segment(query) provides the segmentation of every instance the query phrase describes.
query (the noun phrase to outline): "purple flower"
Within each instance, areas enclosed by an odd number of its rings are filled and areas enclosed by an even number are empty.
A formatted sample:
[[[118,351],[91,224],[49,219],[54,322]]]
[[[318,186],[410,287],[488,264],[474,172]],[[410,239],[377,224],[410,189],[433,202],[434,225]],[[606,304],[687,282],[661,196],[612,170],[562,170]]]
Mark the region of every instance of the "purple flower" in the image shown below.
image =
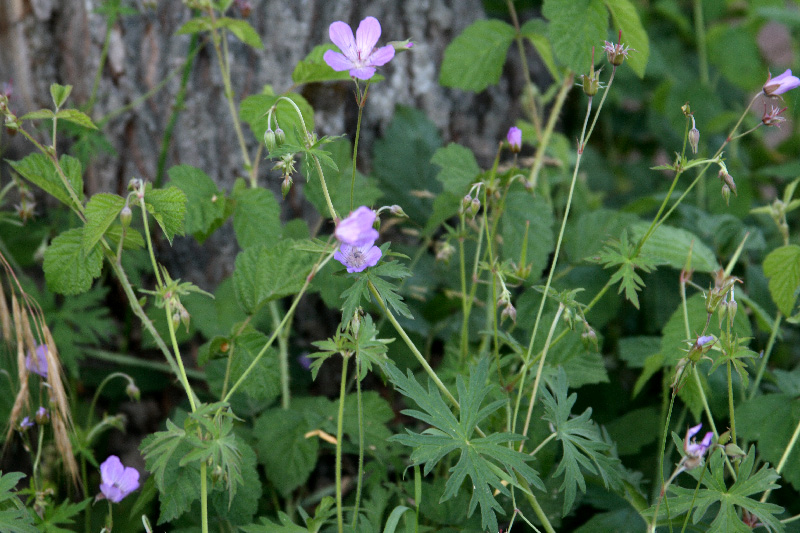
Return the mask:
[[[684,442],[684,450],[687,456],[693,459],[701,458],[710,447],[713,436],[713,432],[707,432],[701,442],[697,443],[693,437],[699,432],[702,427],[702,423],[688,429]]]
[[[698,337],[696,343],[698,347],[702,347],[706,345],[708,343],[714,340],[714,337],[710,335],[705,335],[707,336],[702,336]]]
[[[364,246],[351,246],[342,242],[339,249],[334,254],[334,259],[346,266],[348,273],[361,272],[368,267],[375,266],[382,255],[382,251],[371,243]]]
[[[335,235],[338,240],[344,244],[351,246],[358,247],[371,246],[378,237],[378,232],[373,227],[376,216],[375,212],[371,209],[365,206],[361,206],[344,219],[339,222],[335,230]]]
[[[26,369],[30,372],[36,373],[44,379],[48,379],[47,344],[41,344],[36,347],[35,354],[29,351],[25,359],[25,363]]]
[[[375,67],[384,65],[394,57],[395,51],[393,46],[387,45],[377,49],[373,49],[381,34],[381,25],[374,17],[368,17],[361,21],[354,37],[351,27],[342,21],[333,22],[330,26],[329,33],[331,41],[340,49],[341,53],[330,50],[326,51],[322,59],[336,72],[348,70],[351,76],[362,80],[369,80],[375,73]]]
[[[36,424],[42,425],[47,424],[49,420],[49,415],[48,411],[45,407],[41,406],[37,409],[35,416]]]
[[[507,136],[507,140],[513,153],[517,153],[521,151],[522,136],[522,132],[518,127],[512,126],[508,131]]]
[[[135,469],[131,467],[124,467],[117,456],[113,455],[107,458],[100,466],[102,481],[100,485],[100,490],[105,498],[114,503],[118,503],[133,491],[139,488],[139,472]]]
[[[27,416],[25,416],[20,423],[20,431],[24,431],[34,426],[35,425],[33,421]]]
[[[771,77],[771,73],[769,73],[767,82],[764,85],[762,89],[765,95],[770,96],[777,96],[800,86],[800,78],[793,76],[791,70],[787,69],[784,73],[774,78]]]

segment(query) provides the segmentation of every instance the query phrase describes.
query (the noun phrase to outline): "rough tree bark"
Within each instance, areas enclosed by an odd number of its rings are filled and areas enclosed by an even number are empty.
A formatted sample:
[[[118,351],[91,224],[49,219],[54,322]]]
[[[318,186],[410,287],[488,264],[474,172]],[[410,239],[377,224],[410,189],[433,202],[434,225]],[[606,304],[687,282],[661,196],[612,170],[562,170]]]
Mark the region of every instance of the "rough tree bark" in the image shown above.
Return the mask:
[[[248,19],[264,41],[264,50],[253,50],[231,37],[232,76],[237,102],[271,84],[278,93],[290,89],[292,68],[316,45],[328,42],[328,25],[340,19],[356,26],[364,16],[376,16],[383,24],[382,42],[412,38],[417,45],[411,53],[402,54],[381,71],[388,79],[371,91],[362,129],[359,164],[368,170],[372,143],[389,122],[398,103],[422,109],[440,129],[446,142],[455,140],[473,148],[481,161],[492,158],[497,142],[516,117],[520,74],[512,69],[500,84],[479,95],[444,89],[437,82],[445,46],[474,20],[484,17],[481,0],[368,0],[340,1],[318,0],[252,0],[253,9]],[[13,109],[18,114],[50,105],[49,85],[54,82],[73,85],[71,104],[81,106],[89,100],[106,33],[106,18],[96,12],[101,0],[5,0],[0,3],[0,80],[14,80]],[[190,10],[178,0],[122,2],[134,6],[139,13],[122,17],[111,29],[110,46],[92,115],[98,121],[151,90],[185,62],[191,37],[175,33],[190,16]],[[207,42],[194,61],[188,84],[188,94],[170,143],[167,165],[188,164],[204,169],[223,189],[229,189],[236,178],[244,175],[242,157],[232,129],[228,108],[224,104],[223,86],[211,44]],[[164,130],[169,120],[181,82],[178,74],[150,99],[108,121],[102,130],[116,153],[97,156],[85,173],[87,194],[102,191],[123,192],[132,176],[153,181]],[[180,270],[177,274],[208,288],[229,274],[236,251],[229,232],[223,231],[200,247],[189,239],[175,242],[173,260]],[[316,109],[317,133],[336,135],[355,132],[356,109],[350,84],[336,83],[298,88]],[[18,137],[5,146],[5,157],[18,158],[31,149]],[[279,181],[262,163],[259,181],[277,192]],[[250,137],[251,150],[257,142]]]

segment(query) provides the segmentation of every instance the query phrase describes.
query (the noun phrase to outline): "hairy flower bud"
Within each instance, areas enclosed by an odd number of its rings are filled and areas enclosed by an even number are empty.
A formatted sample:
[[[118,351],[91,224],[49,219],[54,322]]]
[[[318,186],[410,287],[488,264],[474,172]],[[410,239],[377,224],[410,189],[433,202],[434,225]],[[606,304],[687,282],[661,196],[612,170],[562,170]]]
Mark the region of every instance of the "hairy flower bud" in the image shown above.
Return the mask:
[[[477,198],[473,198],[470,204],[469,211],[470,216],[474,218],[480,210],[481,204],[480,200]]]
[[[286,141],[286,136],[284,131],[279,127],[275,130],[276,145],[279,146],[283,145]]]
[[[694,126],[688,133],[688,141],[690,145],[693,154],[696,154],[698,150],[698,146],[699,142],[700,134],[699,130]]]
[[[506,318],[510,318],[512,322],[516,323],[516,309],[509,301],[506,305],[501,313],[501,322]]]
[[[472,198],[470,194],[466,194],[463,198],[461,202],[461,210],[466,213],[469,209],[471,205],[472,201]]]
[[[269,126],[264,135],[264,142],[269,152],[273,151],[278,147],[277,140],[277,136],[275,132]]]
[[[293,182],[291,176],[287,175],[285,175],[281,187],[282,197],[285,199],[286,196],[290,190]]]
[[[130,207],[126,204],[122,209],[119,216],[121,222],[123,226],[127,228],[130,224],[132,217],[132,211]]]
[[[140,402],[141,394],[140,389],[136,386],[134,382],[130,381],[125,390],[127,396],[133,401]]]

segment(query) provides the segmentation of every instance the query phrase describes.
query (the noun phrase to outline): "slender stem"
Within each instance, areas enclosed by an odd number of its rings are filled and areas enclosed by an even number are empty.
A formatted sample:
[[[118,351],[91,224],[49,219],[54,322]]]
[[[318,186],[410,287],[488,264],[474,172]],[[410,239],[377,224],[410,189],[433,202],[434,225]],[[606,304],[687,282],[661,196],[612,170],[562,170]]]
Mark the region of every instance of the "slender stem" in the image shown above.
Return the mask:
[[[348,365],[348,357],[343,357],[341,376],[336,440],[335,473],[337,518],[338,529],[339,533],[343,533],[343,517],[342,494],[342,475],[341,471],[342,465],[342,445],[343,425],[346,385]]]
[[[735,421],[734,400],[732,381],[732,365],[730,359],[726,362],[727,372],[728,402],[731,436],[731,440],[734,444],[737,442]]]
[[[799,421],[788,444],[776,468],[776,473],[780,474],[785,466],[800,436],[800,423]],[[760,500],[761,502],[765,502],[771,493],[771,489],[766,491]]]
[[[764,373],[777,337],[779,331],[782,318],[782,314],[778,312],[774,320],[767,346],[761,359],[761,363],[758,370],[751,389],[749,395],[748,399],[752,399],[758,390],[759,385]]]
[[[535,155],[528,181],[532,189],[536,189],[539,174],[543,164],[545,156],[545,152],[549,145],[550,138],[557,122],[564,104],[566,97],[573,85],[574,79],[574,74],[570,73],[563,81],[560,89],[550,113],[545,129]]]
[[[463,212],[460,216],[460,235],[458,239],[461,292],[462,314],[462,323],[460,335],[460,367],[463,367],[467,359],[469,336],[469,332],[468,328],[469,322],[470,305],[468,299],[466,284],[466,270],[465,257],[464,236],[466,228]]]
[[[288,362],[288,339],[285,333],[290,328],[284,328],[277,337],[279,350],[279,364],[281,383],[281,404],[283,409],[288,409],[290,406],[290,378]],[[269,307],[273,322],[273,328],[277,330],[281,322],[277,304],[274,300],[269,303]]]
[[[182,384],[189,399],[192,412],[197,411],[197,406],[195,400],[195,396],[189,384],[185,369],[182,360],[175,333],[175,327],[172,320],[172,310],[169,301],[165,301],[165,312],[172,346],[179,370],[179,377]]]
[[[363,480],[364,450],[364,432],[363,409],[361,386],[360,356],[357,352],[355,362],[355,370],[357,403],[359,435],[359,443],[358,466],[356,490],[352,529],[357,531],[357,527]]]
[[[534,450],[529,453],[530,456],[534,456],[548,443],[552,440],[557,437],[557,433],[553,432],[555,433],[552,433],[539,444]]]
[[[517,475],[517,480],[527,489],[524,493],[527,500],[533,509],[537,517],[541,522],[544,528],[547,533],[556,533],[545,512],[542,508],[537,499],[533,494],[527,481],[518,474]]]
[[[129,382],[133,381],[127,374],[120,372],[114,372],[106,377],[97,388],[92,400],[87,414],[86,425],[86,430],[88,430],[90,425],[91,425],[97,400],[105,385],[113,379],[118,377],[123,378]]]
[[[536,133],[537,137],[541,141],[541,124],[539,115],[537,111],[536,102],[533,89],[534,85],[532,82],[525,52],[523,39],[520,30],[520,26],[513,0],[507,0],[506,2],[512,22],[515,29],[515,39],[521,62],[521,68],[525,81],[525,85],[530,89],[525,93],[529,96],[530,114]]]
[[[707,54],[706,38],[703,15],[702,4],[702,0],[693,0],[694,23],[696,42],[697,40],[697,52],[699,63],[699,73],[701,84],[707,86],[709,82],[709,74]]]
[[[200,492],[201,514],[201,523],[202,533],[209,533],[208,510],[208,498],[207,475],[207,464],[205,460],[201,460],[200,463]]]
[[[363,110],[365,106],[368,89],[371,80],[368,80],[362,95],[358,81],[356,83],[358,102],[358,114],[356,132],[354,142],[352,165],[352,171],[350,195],[350,211],[354,211],[354,193],[356,174],[357,155],[360,136],[360,129],[362,121]]]

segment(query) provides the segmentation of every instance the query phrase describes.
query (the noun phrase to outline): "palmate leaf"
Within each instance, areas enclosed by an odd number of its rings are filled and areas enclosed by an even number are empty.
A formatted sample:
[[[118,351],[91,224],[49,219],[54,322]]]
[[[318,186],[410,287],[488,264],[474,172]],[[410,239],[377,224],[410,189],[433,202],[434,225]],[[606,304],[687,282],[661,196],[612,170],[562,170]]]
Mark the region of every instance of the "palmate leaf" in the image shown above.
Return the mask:
[[[405,266],[395,261],[381,261],[379,264],[360,273],[350,274],[357,278],[356,282],[341,294],[345,301],[342,308],[344,317],[349,320],[353,315],[363,299],[370,299],[369,282],[372,282],[384,302],[396,312],[408,318],[413,318],[403,299],[397,292],[398,288],[393,284],[385,280],[381,276],[397,279],[401,279],[409,276],[410,272]],[[387,243],[380,247],[384,258],[387,255],[389,244]]]
[[[775,482],[780,476],[771,467],[765,466],[753,473],[755,462],[755,447],[751,447],[747,455],[740,465],[737,481],[727,488],[725,481],[725,470],[722,453],[714,453],[709,462],[709,470],[701,476],[702,470],[698,469],[688,472],[693,477],[699,480],[702,485],[700,489],[680,487],[674,484],[669,489],[675,496],[668,499],[671,517],[694,509],[691,521],[696,524],[705,516],[712,505],[719,502],[719,508],[715,507],[717,513],[708,530],[709,533],[748,533],[752,530],[745,525],[739,517],[737,508],[745,509],[757,518],[760,523],[770,531],[783,532],[785,527],[777,517],[784,510],[780,506],[750,498],[749,496],[780,487]]]
[[[592,408],[587,408],[581,415],[575,416],[570,413],[577,399],[577,393],[567,396],[568,388],[567,376],[560,367],[550,394],[546,389],[541,392],[546,414],[542,417],[555,427],[557,440],[561,442],[563,450],[563,456],[553,476],[564,474],[564,480],[560,488],[565,490],[563,515],[567,515],[575,500],[577,486],[585,493],[586,488],[584,472],[595,475],[600,475],[607,487],[618,489],[622,484],[620,460],[610,454],[612,446],[602,435],[597,425],[590,419]]]
[[[467,513],[470,517],[480,503],[482,528],[492,531],[498,531],[496,512],[503,513],[503,509],[493,495],[494,489],[507,496],[510,494],[503,481],[515,484],[514,471],[530,483],[543,490],[543,485],[536,471],[525,463],[533,458],[508,447],[507,443],[523,440],[523,436],[511,433],[498,433],[485,437],[473,437],[477,424],[493,413],[504,404],[504,400],[498,400],[480,408],[492,387],[487,382],[489,363],[485,358],[470,368],[470,378],[466,383],[461,375],[456,378],[460,408],[458,419],[452,412],[433,383],[429,382],[427,390],[417,382],[410,371],[405,375],[393,365],[387,365],[386,372],[399,392],[416,402],[422,410],[409,409],[402,412],[432,426],[420,434],[407,430],[405,435],[396,435],[390,439],[414,448],[410,458],[415,465],[424,464],[424,474],[429,474],[439,461],[452,452],[461,452],[458,461],[449,471],[453,474],[447,481],[440,503],[456,496],[467,476],[473,489]]]
[[[629,241],[625,230],[619,240],[612,240],[590,261],[601,264],[606,268],[619,267],[617,271],[613,274],[610,283],[620,282],[620,287],[618,293],[625,291],[625,297],[639,310],[638,292],[645,286],[642,278],[635,272],[637,268],[647,273],[651,272],[655,267],[655,262],[641,252],[636,253],[635,247]]]

